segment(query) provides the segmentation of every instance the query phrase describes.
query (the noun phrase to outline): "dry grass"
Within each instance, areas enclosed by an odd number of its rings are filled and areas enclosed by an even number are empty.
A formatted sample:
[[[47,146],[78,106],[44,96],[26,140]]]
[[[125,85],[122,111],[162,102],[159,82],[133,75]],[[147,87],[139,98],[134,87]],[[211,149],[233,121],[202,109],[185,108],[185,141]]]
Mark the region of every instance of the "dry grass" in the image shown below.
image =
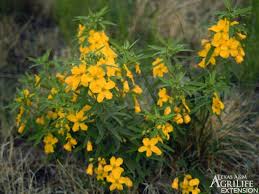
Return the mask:
[[[213,161],[217,167],[218,172],[225,173],[235,173],[239,172],[247,175],[251,178],[255,180],[259,181],[259,177],[257,173],[259,168],[259,119],[257,106],[258,104],[257,100],[254,94],[250,96],[243,94],[243,95],[239,93],[234,91],[232,96],[224,102],[227,105],[224,113],[221,118],[223,123],[213,121],[213,133],[214,141],[218,143],[218,149],[214,156]]]
[[[97,184],[84,173],[84,163],[68,158],[62,162],[58,160],[53,160],[52,162],[48,162],[46,156],[38,149],[24,143],[20,145],[19,139],[15,139],[11,136],[0,144],[0,193],[13,194],[25,194],[69,193],[82,193],[86,194],[91,193],[103,193],[104,191],[96,186]]]
[[[208,22],[212,22],[216,19],[215,17],[215,13],[220,10],[224,10],[224,5],[223,1],[211,0],[158,0],[137,0],[135,13],[132,24],[130,28],[130,33],[135,34],[136,32],[140,32],[146,29],[150,30],[164,37],[170,37],[181,40],[185,40],[185,42],[190,43],[193,47],[200,43],[200,40],[206,36]],[[237,5],[239,5],[245,1],[241,0],[236,0],[233,2]]]

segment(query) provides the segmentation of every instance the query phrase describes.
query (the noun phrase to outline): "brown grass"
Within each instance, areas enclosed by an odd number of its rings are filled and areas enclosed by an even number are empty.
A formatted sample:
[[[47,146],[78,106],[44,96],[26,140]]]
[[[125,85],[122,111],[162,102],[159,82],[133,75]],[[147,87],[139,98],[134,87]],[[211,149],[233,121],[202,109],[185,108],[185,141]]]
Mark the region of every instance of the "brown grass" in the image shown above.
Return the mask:
[[[96,186],[95,180],[90,179],[84,172],[84,166],[83,162],[73,160],[72,157],[63,161],[55,160],[49,162],[42,151],[25,143],[19,145],[15,145],[21,140],[15,139],[11,136],[0,144],[0,193],[13,194],[17,193],[22,194],[30,194],[63,193],[86,193],[84,194],[93,193],[103,193],[103,190],[97,187]]]

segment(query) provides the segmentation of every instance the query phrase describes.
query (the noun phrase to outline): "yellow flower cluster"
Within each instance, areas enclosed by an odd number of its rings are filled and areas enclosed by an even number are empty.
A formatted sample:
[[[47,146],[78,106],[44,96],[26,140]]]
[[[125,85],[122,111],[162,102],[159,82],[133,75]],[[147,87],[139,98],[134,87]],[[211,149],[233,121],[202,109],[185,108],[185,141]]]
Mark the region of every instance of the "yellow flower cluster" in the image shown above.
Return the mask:
[[[120,74],[120,69],[116,63],[115,60],[117,56],[115,52],[111,48],[109,45],[109,39],[106,34],[102,31],[100,32],[92,30],[88,33],[88,43],[85,47],[83,43],[86,39],[86,34],[84,36],[85,26],[79,24],[79,29],[78,36],[80,45],[80,49],[81,57],[80,55],[81,64],[78,66],[74,66],[71,70],[71,75],[65,78],[65,82],[68,86],[68,90],[71,89],[76,91],[79,86],[89,87],[89,93],[91,96],[95,93],[96,98],[99,103],[106,99],[112,99],[113,95],[111,91],[117,85],[109,78]],[[92,52],[99,58],[94,61],[87,61],[88,57]]]
[[[181,124],[185,123],[186,124],[190,123],[191,119],[190,114],[189,116],[190,110],[187,104],[186,105],[186,101],[185,98],[182,98],[182,101],[181,108],[180,108],[176,106],[174,107],[175,117],[174,115],[174,120],[177,124]]]
[[[85,105],[80,111],[73,113],[65,114],[62,109],[54,111],[47,111],[46,118],[47,120],[51,120],[52,126],[55,126],[58,130],[58,134],[65,136],[66,143],[62,146],[66,151],[71,152],[72,150],[77,144],[78,143],[76,139],[71,136],[70,130],[72,129],[73,132],[77,132],[80,128],[82,131],[86,131],[89,127],[85,124],[87,117],[88,116],[84,116],[85,112],[86,112],[91,109],[91,106],[87,105]],[[58,142],[56,137],[49,133],[44,137],[43,141],[45,144],[45,149],[44,149],[46,154],[54,153],[54,149],[53,145],[54,145]],[[44,125],[45,123],[45,117],[43,116],[39,116],[41,117],[37,117],[35,123],[39,125]],[[87,144],[87,150],[89,151],[93,149],[90,140]],[[72,123],[72,125],[70,128],[70,123]]]
[[[154,62],[152,63],[153,67],[153,76],[154,78],[159,77],[163,77],[165,73],[168,73],[168,69],[163,62],[161,58],[156,58]]]
[[[70,133],[67,133],[66,137],[67,143],[63,146],[66,151],[71,152],[75,145],[77,145],[77,140],[76,139],[72,137]]]
[[[159,100],[157,101],[157,105],[161,107],[163,106],[163,103],[169,102],[171,101],[171,97],[167,94],[167,92],[166,88],[162,88],[160,89],[159,90],[158,94]]]
[[[141,87],[135,83],[134,76],[132,72],[130,70],[126,64],[123,64],[123,69],[124,69],[126,73],[126,77],[130,80],[133,87],[132,91],[131,89],[130,91],[129,82],[126,80],[122,80],[123,84],[123,96],[125,96],[125,94],[131,91],[133,92],[134,106],[136,114],[137,113],[141,112],[141,109],[140,104],[137,98],[137,95],[141,95],[143,91]],[[139,64],[136,64],[135,67],[136,73],[138,74],[142,73],[141,72]]]
[[[102,31],[97,31],[91,30],[87,33],[86,27],[80,24],[78,32],[78,36],[80,47],[80,56],[81,64],[77,66],[73,66],[71,70],[71,74],[65,78],[65,82],[67,85],[67,91],[72,90],[78,93],[81,92],[77,89],[81,86],[88,88],[88,92],[89,96],[96,98],[97,102],[102,103],[105,99],[109,100],[113,98],[113,89],[118,91],[118,85],[111,79],[114,77],[122,82],[123,86],[122,91],[122,96],[131,91],[134,94],[135,111],[140,112],[141,110],[139,102],[137,100],[136,95],[142,94],[142,90],[140,86],[135,83],[133,73],[129,69],[126,64],[123,64],[122,68],[116,63],[117,54],[113,51],[109,44],[109,39],[106,34]],[[130,90],[129,82],[122,77],[122,70],[126,71],[126,75],[131,81],[134,88]],[[141,73],[140,65],[136,63],[135,70],[137,74]],[[92,54],[96,55],[90,61]],[[87,44],[84,43],[87,39]],[[76,95],[75,100],[76,102]]]
[[[163,134],[166,138],[168,141],[170,138],[170,134],[169,133],[173,132],[174,128],[173,127],[170,123],[167,122],[166,124],[162,125],[158,125],[156,128],[162,131]],[[159,137],[162,139],[164,138]]]
[[[44,146],[44,150],[46,154],[49,154],[54,152],[54,146],[58,141],[58,139],[51,134],[50,132],[49,134],[48,134],[44,137],[43,141],[45,145]]]
[[[22,92],[22,96],[15,99],[17,103],[22,103],[24,104],[19,107],[19,112],[16,117],[16,125],[18,128],[18,133],[22,134],[26,126],[27,121],[26,120],[22,121],[22,118],[25,113],[25,109],[24,105],[26,106],[30,106],[32,105],[31,98],[33,96],[28,89],[24,89]]]
[[[246,36],[239,32],[238,32],[232,36],[230,34],[230,28],[235,25],[240,24],[236,21],[232,22],[225,18],[220,20],[219,20],[217,24],[209,28],[210,31],[214,32],[213,36],[212,36],[211,40],[202,40],[202,44],[203,48],[202,50],[198,52],[198,55],[203,58],[202,59],[198,66],[204,68],[210,64],[215,65],[217,60],[214,58],[219,56],[225,59],[230,57],[230,56],[234,58],[237,63],[242,63],[244,59],[245,53],[243,48],[239,40],[242,40],[246,38]],[[206,58],[208,57],[209,52],[211,52],[209,57],[206,62]]]
[[[180,108],[177,106],[174,107],[174,111],[175,115],[173,120],[178,124],[184,124],[182,123],[188,124],[191,120],[191,118],[189,114],[190,112],[190,110],[188,106],[184,97],[181,97],[181,104]],[[157,105],[161,107],[162,107],[164,103],[168,103],[171,104],[173,100],[172,99],[167,93],[167,92],[166,88],[160,88],[158,94],[159,100],[158,98]],[[166,106],[166,107],[164,110],[164,115],[168,115],[172,112],[171,107],[172,106]]]
[[[22,105],[19,109],[19,112],[16,117],[16,126],[18,127],[18,131],[19,133],[23,133],[23,132],[25,128],[25,123],[23,123],[21,122],[22,118],[23,115],[25,110],[23,106]]]
[[[88,127],[84,122],[87,118],[87,116],[84,116],[84,110],[80,110],[79,112],[73,114],[72,112],[71,114],[67,115],[67,119],[71,122],[74,123],[72,129],[75,132],[79,131],[79,128],[84,131],[87,131]]]
[[[87,61],[87,55],[93,53],[94,53],[100,56],[99,60],[97,62],[97,66],[106,64],[107,66],[107,72],[108,76],[114,76],[117,70],[118,70],[118,66],[115,62],[116,57],[117,57],[116,53],[112,50],[109,44],[109,39],[105,32],[101,31],[100,32],[93,30],[87,31],[85,26],[80,24],[79,26],[78,33],[78,37],[80,48],[80,57],[81,61],[83,64],[87,64],[86,59]],[[86,38],[88,43],[85,47],[85,42]]]
[[[179,190],[179,186],[182,192],[182,194],[198,194],[200,193],[199,184],[200,182],[198,178],[192,178],[192,176],[188,174],[186,176],[185,174],[183,181],[179,183],[179,178],[177,177],[173,180],[172,185],[171,185],[173,189],[178,190]]]
[[[124,170],[121,166],[123,163],[123,159],[119,157],[119,159],[113,156],[110,158],[110,162],[111,163],[107,164],[104,158],[98,158],[98,167],[93,170],[94,166],[93,163],[90,163],[87,168],[85,172],[89,175],[93,175],[94,171],[95,172],[97,180],[105,180],[105,178],[107,182],[110,183],[110,188],[109,186],[110,191],[117,190],[123,190],[123,185],[125,185],[129,188],[133,186],[133,184],[130,178],[122,176],[122,174],[124,171]]]
[[[213,113],[217,114],[215,115],[220,115],[222,110],[224,109],[224,105],[222,101],[220,99],[217,93],[214,93],[214,95],[212,101],[212,109]]]
[[[146,156],[148,157],[152,156],[152,153],[155,153],[157,155],[161,155],[162,153],[163,152],[159,149],[160,148],[156,146],[159,140],[159,138],[143,138],[142,142],[143,144],[143,146],[139,147],[138,152],[146,152]]]

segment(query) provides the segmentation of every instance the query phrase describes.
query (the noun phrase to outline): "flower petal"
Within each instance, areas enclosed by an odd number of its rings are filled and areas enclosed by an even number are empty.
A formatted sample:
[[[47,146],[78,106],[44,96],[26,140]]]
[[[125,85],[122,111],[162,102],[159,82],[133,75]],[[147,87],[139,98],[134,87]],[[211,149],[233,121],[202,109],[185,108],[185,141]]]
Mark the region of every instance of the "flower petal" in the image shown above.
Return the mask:
[[[162,151],[156,146],[152,146],[151,148],[152,152],[153,152],[158,155],[161,155],[162,153]]]

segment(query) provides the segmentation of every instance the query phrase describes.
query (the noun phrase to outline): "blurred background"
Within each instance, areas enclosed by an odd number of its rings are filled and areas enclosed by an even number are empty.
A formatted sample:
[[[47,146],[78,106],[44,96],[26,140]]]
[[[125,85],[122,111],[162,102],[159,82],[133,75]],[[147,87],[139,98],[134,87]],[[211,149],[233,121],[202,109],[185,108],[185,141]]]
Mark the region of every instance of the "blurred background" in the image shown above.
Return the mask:
[[[130,41],[138,40],[138,47],[143,48],[150,44],[156,44],[159,38],[172,38],[186,43],[189,49],[197,50],[191,54],[195,55],[200,46],[200,40],[207,36],[207,29],[208,25],[216,20],[216,12],[224,10],[224,0],[0,0],[0,143],[9,138],[14,129],[13,116],[9,111],[8,104],[13,100],[19,78],[26,73],[37,72],[37,69],[29,67],[33,64],[27,58],[40,56],[51,48],[53,57],[64,57],[70,54],[72,44],[75,39],[75,33],[77,28],[77,24],[73,18],[77,16],[86,16],[90,10],[95,11],[107,6],[109,10],[106,19],[116,24],[116,26],[107,28],[111,37],[119,41],[129,40]],[[234,81],[242,93],[247,93],[254,102],[255,110],[258,110],[259,76],[259,0],[234,0],[234,5],[241,7],[252,6],[252,12],[250,16],[243,19],[247,22],[248,36],[245,49],[247,54],[246,62],[240,65],[236,65],[234,70],[235,76]],[[0,144],[0,170],[1,168],[1,154],[4,154],[5,146],[9,146],[10,142],[5,144]],[[245,100],[247,95],[243,95],[240,101]],[[7,158],[2,156],[2,162]]]

